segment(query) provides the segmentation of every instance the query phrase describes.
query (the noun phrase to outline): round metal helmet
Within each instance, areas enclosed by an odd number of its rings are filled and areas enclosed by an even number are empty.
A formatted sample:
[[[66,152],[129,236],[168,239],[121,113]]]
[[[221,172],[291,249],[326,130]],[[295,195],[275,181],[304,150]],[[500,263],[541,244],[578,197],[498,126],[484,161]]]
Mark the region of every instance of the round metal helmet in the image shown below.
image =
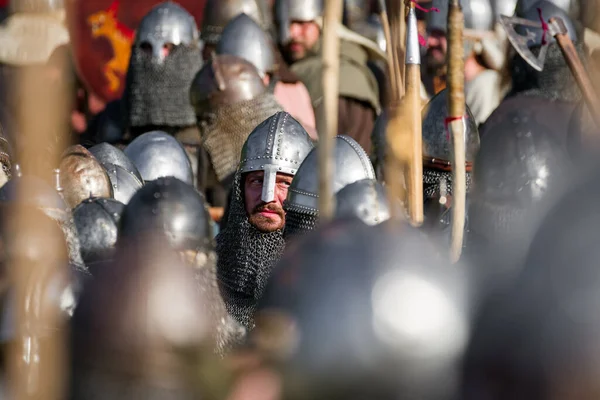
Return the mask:
[[[85,200],[74,209],[73,214],[79,238],[81,249],[81,254],[85,264],[110,259],[113,255],[117,239],[117,233],[119,221],[125,207],[122,203],[114,199],[100,198],[94,198]]]
[[[133,162],[142,176],[144,182],[151,181],[161,177],[173,176],[189,184],[193,184],[193,174],[191,164],[183,146],[172,136],[162,131],[152,131],[143,134],[134,139],[124,150],[125,155]]]
[[[230,54],[242,58],[251,63],[257,68],[261,76],[264,77],[266,73],[272,73],[275,68],[275,62],[273,50],[270,39],[266,32],[251,18],[245,14],[240,14],[229,22],[224,28],[221,39],[217,45],[216,50],[216,54]]]
[[[376,225],[390,219],[390,209],[385,189],[381,184],[374,180],[370,179],[365,179],[350,184],[341,189],[336,195],[336,218],[354,217],[360,219],[368,225]]]
[[[550,3],[556,6],[564,11],[569,17],[569,19],[578,19],[579,17],[580,7],[579,0],[547,0],[543,1],[537,0],[519,0],[516,2],[516,6],[514,10],[516,15],[520,17],[525,17],[528,11],[535,10],[538,6],[539,8],[541,3]],[[546,12],[544,12],[544,17],[547,21],[550,18],[545,16]]]
[[[161,63],[165,57],[163,49],[166,45],[183,45],[187,46],[194,45],[199,45],[199,36],[198,29],[193,16],[186,10],[176,3],[169,1],[159,4],[150,10],[143,18],[138,27],[135,39],[135,46],[146,48],[151,51],[153,59]]]
[[[469,336],[469,279],[462,267],[450,268],[436,253],[435,249],[420,232],[410,226],[396,225],[389,221],[373,228],[353,219],[336,221],[309,235],[288,250],[274,270],[256,314],[256,326],[250,339],[265,355],[282,365],[283,398],[290,399],[453,399],[456,394],[458,373],[456,369]]]
[[[528,5],[528,8],[523,9],[523,5],[520,1],[517,5],[516,16],[533,21],[539,22],[540,18],[538,9],[540,9],[544,20],[547,21],[553,18],[561,18],[566,26],[569,37],[574,42],[578,42],[578,34],[572,18],[568,15],[566,11],[554,2],[545,0],[541,0]],[[530,37],[527,43],[529,47],[534,47],[539,46],[543,43],[544,33],[542,29],[533,29],[521,26],[518,26],[514,29],[521,35]],[[547,34],[545,39],[550,43],[554,43],[555,39]]]
[[[539,202],[565,183],[566,175],[569,169],[569,158],[565,147],[552,134],[550,128],[535,120],[534,114],[522,109],[509,114],[501,123],[494,125],[485,137],[477,156],[473,170],[474,187],[470,197],[474,199],[482,197],[488,200],[511,205],[515,207],[526,207]]]
[[[275,194],[276,173],[295,175],[306,157],[313,148],[312,142],[308,134],[299,122],[286,112],[278,112],[261,123],[251,132],[242,149],[241,160],[238,169],[240,174],[256,171],[264,171],[263,186],[261,200],[267,203],[273,201]]]
[[[267,23],[259,5],[256,0],[208,0],[204,8],[203,18],[201,30],[201,39],[206,43],[210,45],[215,45],[220,41],[223,30],[228,23],[235,17],[243,13],[251,18],[263,28],[266,28]]]
[[[204,197],[190,185],[172,177],[158,179],[148,183],[134,195],[126,207],[121,221],[120,232],[121,237],[126,241],[148,232],[157,232],[166,237],[172,247],[177,250],[205,250],[212,249],[212,225]]]
[[[333,181],[333,189],[334,195],[347,185],[363,179],[375,179],[375,174],[371,163],[367,154],[355,140],[345,135],[338,135],[335,139],[335,161]],[[285,203],[285,209],[301,212],[318,212],[319,185],[318,164],[318,151],[315,147],[308,155],[302,163],[295,176],[288,190],[288,194]]]
[[[465,28],[480,31],[488,31],[493,30],[494,24],[494,15],[490,0],[461,0],[462,9],[464,14]],[[439,12],[430,11],[427,15],[427,28],[428,32],[437,31],[447,32],[448,5],[448,1],[442,0],[433,0],[432,6],[438,8]]]
[[[65,201],[70,208],[74,208],[85,199],[92,197],[104,197],[109,198],[113,197],[113,192],[110,180],[105,170],[100,163],[87,149],[80,145],[70,146],[64,153],[60,165],[59,179],[61,192]]]
[[[142,181],[137,178],[137,177],[118,165],[112,164],[103,164],[103,165],[107,172],[113,189],[113,197],[118,201],[124,204],[127,204],[131,198],[143,185]]]
[[[139,181],[143,182],[142,176],[132,161],[126,156],[122,150],[108,143],[100,143],[88,149],[100,163],[104,165],[109,164],[117,165],[136,177]]]
[[[275,12],[274,12],[277,27],[279,43],[286,44],[290,38],[289,28],[292,21],[314,21],[320,18],[323,13],[323,0],[309,0],[305,1],[299,0],[275,0],[274,7]]]
[[[8,6],[11,13],[42,13],[58,12],[65,11],[64,0],[10,0]]]
[[[444,89],[433,97],[423,110],[422,134],[423,154],[424,163],[443,168],[451,167],[453,158],[451,152],[451,144],[450,137],[447,130],[445,121],[448,116],[447,99],[448,90]],[[473,162],[479,148],[480,142],[476,120],[467,105],[466,108],[467,114],[465,119],[466,127],[466,162],[469,163]]]
[[[146,398],[178,398],[182,399],[203,397],[195,389],[194,384],[200,384],[195,373],[199,368],[197,354],[206,362],[205,367],[215,368],[210,362],[215,343],[215,333],[218,321],[214,321],[211,316],[211,300],[207,291],[200,290],[192,269],[185,265],[179,256],[163,245],[160,238],[142,238],[118,250],[114,262],[103,267],[85,288],[71,321],[71,371],[71,399],[89,399],[89,393],[96,393],[98,398],[107,399]]]
[[[213,113],[220,107],[254,99],[259,95],[265,93],[267,89],[257,69],[252,63],[234,55],[224,54],[215,56],[204,65],[194,78],[190,87],[190,101],[198,118],[202,118],[206,113]]]

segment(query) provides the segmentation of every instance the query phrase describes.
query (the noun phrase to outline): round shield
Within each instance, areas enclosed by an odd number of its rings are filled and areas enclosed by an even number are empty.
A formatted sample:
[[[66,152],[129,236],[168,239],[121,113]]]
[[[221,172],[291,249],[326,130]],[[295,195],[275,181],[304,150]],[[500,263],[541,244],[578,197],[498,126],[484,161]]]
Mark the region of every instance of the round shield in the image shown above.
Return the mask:
[[[165,0],[66,0],[68,27],[72,43],[74,60],[80,79],[84,82],[88,89],[108,102],[120,98],[123,92],[135,30],[143,17],[155,6]],[[177,3],[184,7],[196,18],[196,23],[200,26],[206,0],[177,0]]]

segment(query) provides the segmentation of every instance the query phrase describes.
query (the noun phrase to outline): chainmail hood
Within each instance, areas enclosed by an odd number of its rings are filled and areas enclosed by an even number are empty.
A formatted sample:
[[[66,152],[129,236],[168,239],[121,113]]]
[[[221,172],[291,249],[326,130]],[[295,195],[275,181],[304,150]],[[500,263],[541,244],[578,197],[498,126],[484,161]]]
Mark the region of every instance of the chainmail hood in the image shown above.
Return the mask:
[[[438,198],[443,192],[447,195],[452,195],[452,173],[428,168],[423,168],[423,177],[424,195],[425,199]],[[466,172],[466,188],[468,194],[471,184],[471,172]]]
[[[271,93],[263,93],[251,100],[236,103],[218,108],[215,113],[208,116],[206,120],[200,123],[201,127],[204,147],[210,156],[217,178],[221,181],[235,172],[240,160],[240,155],[245,141],[256,126],[274,114],[283,110]]]
[[[560,50],[559,46],[555,43],[551,43],[548,47],[544,68],[541,72],[534,69],[520,56],[517,53],[513,58],[511,66],[511,71],[513,87],[509,95],[513,95],[521,93],[528,96],[534,96],[543,98],[554,101],[558,100],[570,102],[577,102],[581,100],[581,94],[577,84]],[[574,44],[581,61],[586,59],[583,44],[578,43]],[[540,48],[533,48],[532,50],[536,56]]]
[[[189,99],[189,87],[195,75],[202,66],[202,58],[199,49],[194,46],[176,46],[161,64],[153,60],[138,47],[134,45],[132,52],[126,80],[126,86],[123,98],[123,104],[125,108],[126,125],[130,127],[153,126],[186,127],[194,125],[197,120]]]
[[[262,233],[249,223],[245,208],[242,189],[242,175],[238,170],[234,177],[233,189],[226,228],[222,230],[216,238],[218,259],[217,268],[217,275],[222,295],[229,313],[247,329],[252,329],[254,325],[253,316],[257,302],[261,296],[271,272],[272,267],[279,259],[283,252],[285,245],[282,230],[269,233]]]

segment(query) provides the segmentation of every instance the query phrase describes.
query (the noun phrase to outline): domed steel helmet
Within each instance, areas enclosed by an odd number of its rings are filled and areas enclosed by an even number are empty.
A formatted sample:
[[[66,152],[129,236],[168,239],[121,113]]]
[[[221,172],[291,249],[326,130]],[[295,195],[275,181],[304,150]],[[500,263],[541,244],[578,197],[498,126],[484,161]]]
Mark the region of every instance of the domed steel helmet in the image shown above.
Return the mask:
[[[423,160],[425,165],[433,168],[446,169],[450,169],[452,164],[451,139],[447,128],[446,119],[448,116],[447,100],[448,90],[444,89],[433,97],[423,110],[422,134],[423,152]],[[465,118],[466,128],[466,159],[467,167],[469,168],[475,157],[479,148],[480,140],[476,120],[467,105]]]
[[[350,184],[341,189],[335,196],[336,203],[335,214],[335,218],[340,218],[353,217],[358,218],[368,225],[376,225],[388,220],[391,216],[388,201],[384,187],[376,181],[371,179],[365,179]]]
[[[145,182],[151,181],[161,177],[173,176],[189,184],[193,184],[193,174],[191,164],[183,146],[172,136],[162,131],[153,131],[142,134],[135,139],[125,148],[124,153],[133,163],[137,168]]]
[[[264,29],[268,28],[269,22],[265,20],[265,17],[261,11],[261,8],[256,0],[208,0],[205,5],[201,30],[201,39],[207,44],[215,46],[220,41],[223,30],[228,23],[234,18],[240,14],[245,14],[251,18]]]
[[[167,1],[156,6],[145,15],[138,27],[135,39],[134,46],[146,48],[151,52],[152,58],[158,62],[162,62],[165,57],[162,49],[167,45],[174,45],[199,46],[199,32],[193,16],[186,10],[175,2]]]
[[[462,267],[450,268],[438,255],[424,235],[409,226],[396,225],[390,221],[373,227],[353,219],[335,221],[306,236],[290,247],[274,270],[255,314],[256,325],[250,340],[267,358],[279,364],[283,383],[283,399],[315,399],[451,399],[456,395],[459,375],[456,368],[469,338],[470,305],[469,300],[470,280]]]

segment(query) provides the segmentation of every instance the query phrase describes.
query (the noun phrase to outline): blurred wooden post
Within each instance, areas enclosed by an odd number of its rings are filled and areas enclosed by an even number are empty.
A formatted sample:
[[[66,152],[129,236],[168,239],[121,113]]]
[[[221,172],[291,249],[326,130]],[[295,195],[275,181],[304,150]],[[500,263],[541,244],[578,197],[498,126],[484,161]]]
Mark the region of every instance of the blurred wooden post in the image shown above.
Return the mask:
[[[18,400],[40,399],[51,400],[63,400],[66,396],[66,379],[65,368],[67,347],[65,333],[59,330],[47,332],[48,327],[61,327],[60,313],[51,312],[52,307],[40,307],[41,298],[32,298],[31,294],[40,294],[46,282],[41,269],[57,268],[52,261],[59,259],[64,238],[57,238],[46,231],[48,239],[43,249],[26,250],[43,253],[43,261],[33,257],[19,257],[9,266],[15,304],[15,338],[9,350],[7,359],[11,397]],[[21,67],[14,91],[13,104],[16,104],[20,131],[17,140],[17,158],[24,174],[46,179],[50,184],[54,166],[58,165],[59,153],[64,146],[67,130],[69,95],[66,90],[65,72],[69,62],[64,52],[65,60],[54,59],[56,64],[51,67]],[[47,229],[29,216],[28,208],[18,201],[11,213],[11,228],[15,245],[26,244],[31,232]],[[31,198],[28,188],[18,187],[18,198]],[[40,351],[44,351],[42,359],[36,359]]]
[[[453,188],[452,199],[452,234],[450,256],[452,263],[457,262],[460,258],[462,250],[465,223],[466,193],[466,175],[465,134],[466,126],[464,118],[466,113],[464,87],[464,51],[463,40],[464,16],[460,6],[459,0],[450,0],[448,15],[448,96],[449,128],[452,139],[453,156],[452,175],[452,184]]]
[[[332,178],[334,174],[334,138],[337,134],[338,126],[339,69],[339,39],[337,33],[337,27],[341,23],[343,4],[342,0],[328,0],[325,4],[323,28],[323,67],[322,78],[324,106],[320,108],[323,113],[321,119],[324,123],[324,129],[319,129],[320,134],[318,147],[319,169],[319,219],[324,222],[332,218],[335,211],[335,205],[333,194]]]

